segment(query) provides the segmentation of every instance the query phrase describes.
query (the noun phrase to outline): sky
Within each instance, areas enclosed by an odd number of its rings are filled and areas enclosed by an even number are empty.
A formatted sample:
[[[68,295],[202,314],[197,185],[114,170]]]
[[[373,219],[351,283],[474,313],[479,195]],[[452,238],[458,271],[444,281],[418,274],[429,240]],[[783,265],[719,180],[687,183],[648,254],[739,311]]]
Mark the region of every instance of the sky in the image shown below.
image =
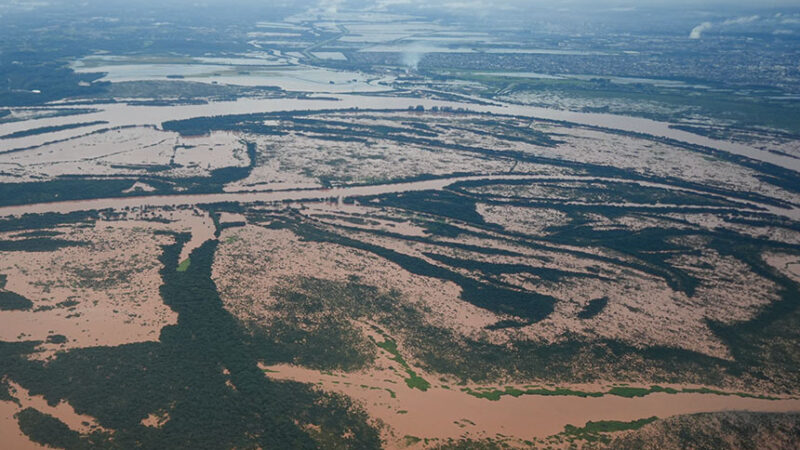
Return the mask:
[[[334,15],[340,12],[354,9],[417,15],[432,19],[468,22],[489,26],[506,24],[524,28],[528,22],[534,27],[544,24],[572,33],[595,30],[640,32],[649,30],[685,34],[687,38],[698,39],[718,33],[747,33],[794,35],[800,38],[800,0],[471,0],[0,0],[0,15],[10,8],[35,10],[53,5],[90,9],[94,6],[111,15],[122,1],[127,11],[138,7],[164,9],[184,6],[188,9],[206,11],[220,8],[231,13],[237,5],[242,9],[255,12],[284,7],[310,9],[324,15]]]
[[[713,33],[735,33],[750,32],[762,34],[770,33],[800,36],[800,0],[580,0],[319,0],[317,7],[331,11],[355,6],[397,12],[449,15],[462,20],[491,21],[491,18],[513,20],[518,24],[550,22],[561,25],[566,30],[577,31],[591,24],[612,28],[617,31],[629,30],[633,32],[650,29],[665,32],[685,33],[687,38],[698,39]]]

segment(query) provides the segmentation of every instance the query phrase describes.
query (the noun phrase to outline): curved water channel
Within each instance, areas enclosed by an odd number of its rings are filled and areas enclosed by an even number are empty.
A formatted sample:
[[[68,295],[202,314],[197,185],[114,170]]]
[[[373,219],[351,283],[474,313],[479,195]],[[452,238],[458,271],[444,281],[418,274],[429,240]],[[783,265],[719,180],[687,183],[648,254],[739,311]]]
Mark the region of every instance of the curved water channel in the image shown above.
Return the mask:
[[[91,105],[97,112],[79,115],[47,118],[0,124],[0,135],[35,128],[99,121],[109,123],[38,135],[0,140],[0,153],[70,138],[105,128],[135,125],[150,125],[158,127],[165,121],[207,116],[288,111],[340,110],[354,108],[380,110],[403,110],[411,106],[464,108],[472,111],[562,121],[672,139],[692,144],[705,146],[766,162],[800,172],[800,160],[782,155],[758,150],[743,144],[717,140],[671,128],[668,123],[647,119],[605,114],[581,113],[509,104],[490,105],[422,99],[363,95],[340,94],[323,98],[295,99],[259,99],[247,98],[229,102],[162,107],[119,104]],[[565,423],[604,419],[631,420],[652,415],[663,417],[694,412],[745,409],[760,411],[800,411],[800,399],[766,400],[717,395],[683,394],[669,396],[658,394],[638,399],[625,399],[609,396],[598,398],[549,397],[529,396],[519,398],[505,397],[496,403],[477,399],[464,394],[445,392],[440,394],[449,398],[411,392],[408,397],[408,409],[418,408],[424,410],[456,401],[465,402],[463,411],[495,411],[501,419],[497,425],[507,432],[530,430],[534,423],[547,423],[537,434],[545,435],[559,430]],[[529,175],[486,175],[435,179],[431,180],[329,189],[313,189],[185,195],[153,195],[30,204],[0,208],[0,217],[48,213],[65,213],[94,210],[196,205],[223,202],[240,202],[244,203],[300,201],[369,196],[405,192],[443,189],[456,182],[478,180],[611,181],[601,177],[557,177]],[[796,220],[800,220],[798,209],[785,209],[732,198],[726,198]],[[692,192],[697,191],[666,185],[636,181],[637,184]],[[88,105],[71,105],[62,107],[84,108]],[[410,420],[416,415],[410,414],[399,419]],[[650,207],[669,207],[673,205],[646,205]],[[621,206],[643,206],[629,204]]]
[[[456,438],[465,431],[460,428],[458,420],[468,418],[478,430],[490,433],[543,437],[557,433],[567,424],[581,425],[592,420],[617,420],[630,421],[652,416],[665,417],[682,414],[734,410],[785,412],[800,410],[800,400],[791,397],[772,400],[717,394],[653,394],[639,398],[626,398],[609,395],[597,398],[590,397],[526,395],[518,398],[507,396],[495,401],[476,398],[456,390],[434,388],[425,393],[399,385],[387,385],[388,389],[397,390],[397,397],[387,398],[383,390],[357,389],[357,385],[374,385],[379,380],[368,378],[360,379],[358,374],[348,374],[352,379],[351,389],[328,383],[323,384],[326,389],[338,390],[364,402],[370,414],[383,420],[400,433],[414,433],[427,437]],[[525,175],[486,175],[454,177],[402,183],[322,189],[182,195],[161,195],[97,199],[33,204],[0,208],[0,217],[26,214],[63,213],[93,210],[196,205],[231,201],[244,203],[265,202],[310,201],[440,189],[461,181],[494,180],[569,181],[624,181],[617,179],[597,177]],[[325,375],[307,369],[282,367],[280,377],[302,382],[321,383]],[[643,186],[673,189],[686,192],[699,192],[689,189],[651,182],[628,181]],[[781,210],[772,207],[772,213],[782,213],[797,220],[797,210]],[[619,204],[626,206],[671,207],[675,205],[657,205]],[[398,415],[397,410],[407,410],[410,414]],[[768,206],[747,202],[762,209]],[[742,202],[741,198],[728,200]]]
[[[574,124],[599,127],[627,132],[644,134],[717,149],[800,172],[800,159],[766,151],[762,151],[741,143],[719,140],[671,128],[669,123],[642,118],[609,114],[575,112],[496,102],[490,105],[484,104],[401,97],[346,94],[337,94],[306,98],[272,98],[266,99],[244,98],[228,102],[214,102],[202,105],[150,106],[129,105],[122,103],[99,105],[70,105],[69,108],[98,108],[97,112],[87,114],[46,118],[0,124],[0,136],[33,128],[102,121],[108,122],[93,126],[17,138],[0,140],[0,153],[33,147],[57,140],[67,139],[104,128],[138,125],[160,126],[165,121],[186,119],[195,117],[274,112],[337,110],[357,108],[367,110],[405,110],[412,106],[461,108],[476,112],[525,117],[569,122]]]
[[[626,182],[616,178],[567,176],[521,175],[476,175],[472,176],[446,177],[428,180],[335,188],[299,189],[257,192],[238,192],[203,194],[149,195],[38,203],[14,206],[0,207],[0,217],[30,214],[58,213],[65,214],[74,212],[111,209],[115,210],[154,207],[177,207],[228,202],[251,203],[262,203],[296,201],[311,201],[329,199],[339,199],[418,191],[439,190],[461,181],[504,180],[610,182]],[[795,220],[800,220],[800,210],[782,208],[730,197],[716,196],[729,201],[750,204],[754,213],[759,209]],[[705,209],[716,209],[708,206],[692,206],[661,204],[647,205],[629,203],[614,203],[608,205],[623,207],[673,208],[677,206],[686,209],[698,208]],[[641,186],[675,190],[692,193],[703,193],[695,190],[657,183],[638,181],[629,182]],[[582,204],[579,202],[571,202],[570,204]]]

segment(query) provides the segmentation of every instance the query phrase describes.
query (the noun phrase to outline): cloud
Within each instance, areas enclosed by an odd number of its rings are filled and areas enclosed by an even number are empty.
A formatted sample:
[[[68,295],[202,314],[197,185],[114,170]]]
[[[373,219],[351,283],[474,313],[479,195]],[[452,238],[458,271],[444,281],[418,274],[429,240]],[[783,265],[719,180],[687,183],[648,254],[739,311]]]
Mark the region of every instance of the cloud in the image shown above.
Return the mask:
[[[760,16],[756,15],[752,15],[754,16],[738,17],[739,18],[725,20],[722,24],[724,26],[731,25],[746,24],[754,22],[760,19]]]
[[[396,6],[413,5],[412,0],[377,0],[375,3],[374,8],[378,10],[384,10],[389,7]]]
[[[330,16],[334,16],[338,13],[339,7],[343,2],[343,0],[320,0],[317,6],[318,9],[324,13]]]
[[[713,26],[711,22],[704,22],[699,25],[693,28],[690,33],[689,38],[692,39],[701,39],[702,33],[712,28]]]

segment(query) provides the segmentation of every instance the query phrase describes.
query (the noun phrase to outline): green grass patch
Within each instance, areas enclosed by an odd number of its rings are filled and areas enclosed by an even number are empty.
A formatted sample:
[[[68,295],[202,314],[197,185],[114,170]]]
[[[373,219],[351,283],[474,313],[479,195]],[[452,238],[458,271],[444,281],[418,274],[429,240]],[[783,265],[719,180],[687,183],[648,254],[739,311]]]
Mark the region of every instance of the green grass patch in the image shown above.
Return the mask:
[[[646,388],[627,387],[619,386],[615,386],[607,392],[610,395],[612,395],[629,398],[639,397],[643,397],[650,394],[654,392],[652,389]]]
[[[636,430],[658,419],[654,416],[648,418],[631,421],[630,422],[611,420],[607,421],[587,422],[584,427],[576,427],[572,425],[566,425],[563,434],[568,440],[577,439],[585,440],[591,442],[609,442],[611,439],[603,434],[607,433],[611,433],[623,431]]]
[[[422,441],[422,439],[418,437],[409,435],[405,435],[407,436],[404,436],[404,439],[406,446],[411,446],[416,444]]]
[[[661,393],[676,394],[680,392],[680,391],[673,388],[669,388],[669,387],[665,388],[660,386],[655,385],[650,388],[651,393]]]
[[[498,401],[504,396],[519,397],[523,395],[558,396],[599,397],[611,395],[629,398],[643,397],[655,393],[677,394],[682,393],[688,394],[693,393],[730,396],[737,396],[745,398],[751,398],[775,400],[779,398],[769,396],[739,392],[728,392],[705,388],[688,388],[678,389],[654,385],[648,388],[640,387],[616,386],[604,392],[590,392],[574,390],[566,388],[559,388],[549,389],[537,387],[527,387],[523,389],[507,385],[504,389],[492,388],[462,388],[461,391],[473,396],[493,401]]]
[[[426,392],[431,386],[429,382],[419,376],[408,364],[404,359],[397,348],[397,345],[395,341],[385,336],[385,341],[380,343],[376,343],[377,346],[389,352],[392,356],[390,359],[400,364],[409,376],[405,380],[406,384],[411,388],[415,388]]]
[[[728,392],[702,387],[700,388],[684,388],[679,392],[686,393],[694,393],[707,394],[727,396],[736,396],[746,398],[751,398],[769,400],[778,400],[778,397],[764,395],[758,394],[753,394],[741,392]]]
[[[514,387],[508,386],[503,389],[486,389],[476,388],[477,389],[466,388],[460,389],[470,395],[480,398],[484,398],[493,401],[498,401],[503,396],[519,397],[523,395],[558,396],[598,397],[604,396],[604,393],[598,392],[586,392],[563,388],[548,389],[544,388],[533,388],[521,389]]]
[[[191,260],[192,259],[188,258],[184,260],[177,266],[177,271],[180,272],[185,272],[189,269],[191,262]]]

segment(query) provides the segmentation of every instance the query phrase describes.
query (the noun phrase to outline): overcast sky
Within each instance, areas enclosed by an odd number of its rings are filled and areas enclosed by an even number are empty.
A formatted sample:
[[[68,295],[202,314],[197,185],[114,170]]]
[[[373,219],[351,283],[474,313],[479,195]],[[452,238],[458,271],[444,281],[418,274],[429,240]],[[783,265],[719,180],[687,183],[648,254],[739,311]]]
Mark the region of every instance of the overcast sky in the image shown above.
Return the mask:
[[[800,36],[800,0],[523,0],[0,0],[0,15],[9,8],[34,11],[54,4],[73,12],[86,9],[87,14],[112,15],[122,10],[131,11],[140,6],[154,11],[179,7],[202,14],[211,14],[209,10],[217,9],[233,13],[238,10],[246,17],[256,17],[261,13],[308,9],[322,15],[332,16],[344,11],[361,10],[392,12],[425,16],[430,19],[447,19],[489,27],[500,24],[518,27],[541,27],[543,23],[552,29],[570,33],[600,31],[642,31],[673,32],[698,38],[711,33],[739,32],[770,33]]]

